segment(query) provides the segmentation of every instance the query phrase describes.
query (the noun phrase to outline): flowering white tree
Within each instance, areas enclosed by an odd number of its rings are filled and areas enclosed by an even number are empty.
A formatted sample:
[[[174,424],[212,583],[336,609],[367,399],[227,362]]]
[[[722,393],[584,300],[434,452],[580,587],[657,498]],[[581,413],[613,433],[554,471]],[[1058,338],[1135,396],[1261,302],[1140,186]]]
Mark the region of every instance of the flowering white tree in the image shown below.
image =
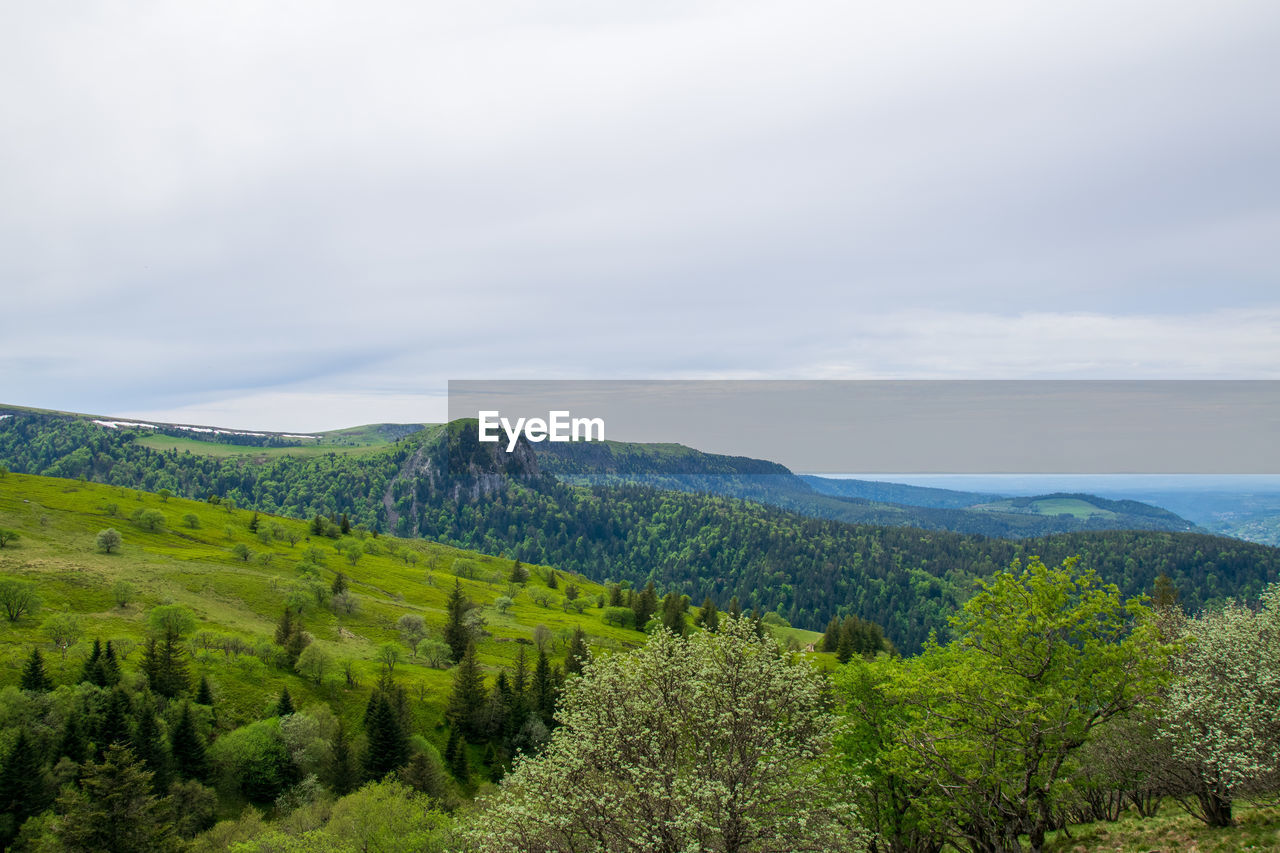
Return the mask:
[[[1280,585],[1273,584],[1264,592],[1258,610],[1236,602],[1188,621],[1185,649],[1177,663],[1177,679],[1169,689],[1161,722],[1162,735],[1171,743],[1185,808],[1211,825],[1222,826],[1232,824],[1231,800],[1274,792],[1280,787]]]
[[[589,662],[580,678],[570,680],[559,718],[562,722],[541,756],[520,759],[495,796],[482,802],[469,835],[474,846],[484,851],[721,851],[732,852],[861,850],[863,837],[850,801],[851,780],[841,777],[827,755],[836,723],[823,700],[821,676],[805,661],[783,654],[774,640],[757,636],[749,620],[729,620],[715,634],[700,632],[685,639],[661,630],[639,651]]]

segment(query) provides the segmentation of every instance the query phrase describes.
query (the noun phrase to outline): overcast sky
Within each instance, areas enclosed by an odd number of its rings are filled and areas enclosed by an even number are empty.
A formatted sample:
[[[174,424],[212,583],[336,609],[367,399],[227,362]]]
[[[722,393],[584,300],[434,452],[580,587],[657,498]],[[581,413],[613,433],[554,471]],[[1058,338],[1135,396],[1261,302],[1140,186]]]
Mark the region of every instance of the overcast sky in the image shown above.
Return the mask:
[[[0,403],[249,428],[316,430],[376,421],[440,420],[448,378],[1280,378],[1280,3],[1266,2],[802,2],[478,3],[142,2],[8,5],[0,13]]]

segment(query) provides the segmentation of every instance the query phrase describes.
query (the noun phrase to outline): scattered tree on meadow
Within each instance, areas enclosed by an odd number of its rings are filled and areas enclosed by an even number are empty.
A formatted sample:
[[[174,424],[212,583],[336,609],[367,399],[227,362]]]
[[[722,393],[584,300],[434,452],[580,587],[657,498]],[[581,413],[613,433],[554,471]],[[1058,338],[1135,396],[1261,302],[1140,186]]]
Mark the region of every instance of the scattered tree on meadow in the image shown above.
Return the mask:
[[[96,547],[108,554],[120,548],[122,544],[122,537],[120,533],[112,527],[99,531],[96,537]]]
[[[0,577],[0,607],[10,622],[17,622],[23,615],[33,615],[38,611],[41,604],[41,600],[33,584],[13,577]]]

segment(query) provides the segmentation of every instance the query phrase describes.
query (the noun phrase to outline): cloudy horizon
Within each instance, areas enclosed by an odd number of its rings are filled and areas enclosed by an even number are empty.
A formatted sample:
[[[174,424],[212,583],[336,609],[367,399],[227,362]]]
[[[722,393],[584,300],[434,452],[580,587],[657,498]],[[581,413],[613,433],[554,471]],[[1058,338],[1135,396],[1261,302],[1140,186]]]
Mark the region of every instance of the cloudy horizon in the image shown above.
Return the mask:
[[[6,127],[0,150],[0,264],[8,303],[0,321],[0,403],[248,429],[312,431],[378,421],[440,421],[448,378],[919,378],[1280,379],[1280,112],[1274,108],[1280,9],[1271,3],[1084,3],[1058,9],[988,1],[944,11],[930,4],[661,3],[621,9],[586,3],[447,5],[148,4],[13,8],[3,13]]]

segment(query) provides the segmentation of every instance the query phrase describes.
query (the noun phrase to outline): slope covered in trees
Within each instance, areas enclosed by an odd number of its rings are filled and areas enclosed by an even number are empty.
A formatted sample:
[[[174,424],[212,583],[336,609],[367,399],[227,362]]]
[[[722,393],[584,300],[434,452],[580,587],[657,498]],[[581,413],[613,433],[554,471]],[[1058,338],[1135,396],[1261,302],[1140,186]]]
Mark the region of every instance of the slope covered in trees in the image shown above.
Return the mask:
[[[0,422],[0,456],[14,469],[157,489],[307,518],[318,515],[402,536],[431,539],[487,553],[561,567],[597,581],[625,579],[640,586],[650,578],[699,602],[708,596],[722,603],[735,595],[747,609],[776,612],[790,624],[821,631],[832,617],[851,615],[881,624],[889,638],[904,652],[915,650],[934,629],[946,638],[947,617],[972,590],[974,581],[1017,559],[1037,555],[1053,562],[1075,554],[1128,595],[1149,591],[1160,573],[1170,577],[1190,608],[1231,595],[1255,595],[1280,571],[1280,550],[1223,538],[1154,531],[1079,532],[1012,541],[911,528],[844,524],[733,498],[626,484],[575,486],[549,476],[526,446],[511,456],[475,441],[473,432],[457,424],[425,430],[371,455],[276,456],[259,463],[145,448],[128,431],[104,430],[82,421],[15,416]]]

